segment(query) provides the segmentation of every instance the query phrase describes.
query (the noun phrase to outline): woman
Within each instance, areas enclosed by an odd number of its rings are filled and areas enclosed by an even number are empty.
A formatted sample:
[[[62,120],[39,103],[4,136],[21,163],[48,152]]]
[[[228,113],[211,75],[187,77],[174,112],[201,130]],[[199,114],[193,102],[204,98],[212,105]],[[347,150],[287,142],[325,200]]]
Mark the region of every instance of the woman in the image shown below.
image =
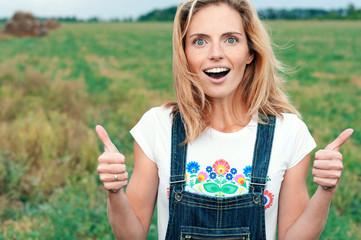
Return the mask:
[[[105,151],[99,158],[98,174],[108,192],[108,218],[117,239],[145,239],[149,228],[156,201],[158,202],[158,239],[275,239],[277,225],[279,239],[317,239],[321,233],[326,221],[330,203],[342,171],[342,156],[338,151],[341,146],[351,135],[353,130],[346,130],[331,144],[316,153],[313,170],[314,182],[319,186],[313,197],[309,198],[306,186],[306,177],[310,159],[310,153],[316,145],[305,124],[298,118],[297,113],[282,90],[282,80],[277,73],[281,70],[272,50],[269,38],[253,8],[244,0],[189,0],[179,6],[174,22],[173,49],[173,69],[177,102],[149,110],[131,131],[135,141],[134,147],[135,157],[133,174],[125,194],[123,189],[128,183],[124,157],[111,142],[106,132],[100,125],[96,130],[105,147]]]

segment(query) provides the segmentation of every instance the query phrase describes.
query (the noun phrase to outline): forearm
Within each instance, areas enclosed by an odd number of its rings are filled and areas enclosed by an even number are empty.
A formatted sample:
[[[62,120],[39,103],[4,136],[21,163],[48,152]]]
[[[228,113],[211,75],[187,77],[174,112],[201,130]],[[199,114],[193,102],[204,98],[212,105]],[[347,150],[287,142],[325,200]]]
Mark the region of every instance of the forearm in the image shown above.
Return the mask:
[[[284,240],[293,239],[308,239],[318,239],[322,232],[327,220],[330,205],[332,197],[334,193],[335,189],[325,190],[319,186],[315,193],[309,201],[305,210],[295,223],[290,226],[285,235]]]
[[[132,209],[123,189],[122,189],[117,193],[112,193],[108,192],[108,201],[107,208],[108,218],[114,234],[117,239],[136,239],[134,240],[146,239],[146,235],[144,227],[141,222]]]

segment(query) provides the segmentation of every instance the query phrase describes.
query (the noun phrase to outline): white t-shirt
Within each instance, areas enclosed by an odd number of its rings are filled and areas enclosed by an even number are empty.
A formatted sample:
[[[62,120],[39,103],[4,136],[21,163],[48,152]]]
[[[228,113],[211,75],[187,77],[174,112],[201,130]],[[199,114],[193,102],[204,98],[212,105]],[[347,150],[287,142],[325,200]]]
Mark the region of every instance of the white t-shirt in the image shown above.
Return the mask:
[[[185,190],[194,193],[212,196],[225,197],[248,193],[248,188],[250,181],[249,176],[252,165],[254,145],[256,140],[257,124],[256,120],[251,120],[249,124],[239,131],[232,133],[223,133],[209,128],[193,142],[188,144],[186,176],[187,180]],[[266,229],[267,239],[276,239],[276,232],[278,209],[278,198],[285,171],[296,165],[317,146],[306,125],[294,114],[283,114],[283,119],[277,117],[272,151],[267,179],[268,183],[264,194],[266,202]],[[157,207],[158,211],[158,233],[159,239],[165,239],[169,215],[169,190],[172,118],[170,116],[171,109],[166,109],[162,107],[156,107],[146,112],[134,128],[130,131],[134,138],[147,156],[157,164],[159,179]],[[229,184],[227,188],[220,188],[225,184]]]

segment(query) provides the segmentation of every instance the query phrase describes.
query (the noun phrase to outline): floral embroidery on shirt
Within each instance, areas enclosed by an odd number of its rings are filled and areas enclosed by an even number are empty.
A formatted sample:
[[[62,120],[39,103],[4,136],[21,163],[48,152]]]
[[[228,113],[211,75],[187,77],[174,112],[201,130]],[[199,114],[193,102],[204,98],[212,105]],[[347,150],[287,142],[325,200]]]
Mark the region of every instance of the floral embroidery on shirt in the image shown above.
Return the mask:
[[[190,174],[195,173],[197,173],[198,172],[200,167],[198,163],[193,161],[191,163],[190,161],[187,165],[187,170]]]
[[[252,167],[250,166],[248,166],[244,168],[243,171],[243,172],[245,176],[250,178],[251,177]]]
[[[274,195],[267,190],[264,193],[264,199],[265,205],[265,209],[267,209],[271,207],[273,203],[274,197]]]
[[[187,163],[186,168],[187,171],[186,176],[187,183],[186,184],[186,190],[196,194],[200,194],[210,196],[223,197],[239,195],[249,192],[248,191],[251,180],[252,167],[249,165],[239,171],[235,168],[231,168],[230,164],[224,159],[216,160],[212,165],[208,166],[203,170],[200,169],[200,165],[194,161]],[[272,206],[274,199],[274,195],[267,190],[264,192],[265,208],[266,210]],[[267,182],[271,181],[270,177],[267,175]]]
[[[207,166],[205,171],[199,171],[200,167],[198,163],[194,161],[188,163],[186,167],[188,173],[186,186],[191,192],[211,196],[224,197],[228,196],[232,196],[245,193],[248,189],[250,180],[250,177],[246,177],[242,174],[237,174],[237,169],[231,167],[227,161],[223,159],[219,159],[211,166]],[[243,171],[246,172],[250,171],[251,167],[247,166]]]
[[[217,161],[213,164],[213,168],[214,172],[215,172],[219,175],[223,175],[227,174],[230,168],[230,167],[227,161],[226,161],[222,159],[221,159]]]

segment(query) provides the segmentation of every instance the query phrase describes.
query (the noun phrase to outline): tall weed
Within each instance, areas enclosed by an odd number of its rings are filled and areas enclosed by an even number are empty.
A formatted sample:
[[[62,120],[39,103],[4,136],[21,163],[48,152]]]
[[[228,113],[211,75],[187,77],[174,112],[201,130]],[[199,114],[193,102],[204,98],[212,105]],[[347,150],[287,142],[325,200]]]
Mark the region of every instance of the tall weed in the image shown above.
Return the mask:
[[[86,116],[88,105],[86,101],[86,93],[84,85],[81,81],[52,81],[33,70],[27,70],[20,74],[16,74],[9,71],[0,75],[0,103],[1,107],[0,124],[0,149],[1,189],[1,194],[5,194],[10,200],[24,200],[40,201],[47,199],[54,189],[64,185],[69,178],[76,178],[85,173],[94,172],[96,165],[95,156],[98,150],[94,132],[89,127],[89,122]]]

